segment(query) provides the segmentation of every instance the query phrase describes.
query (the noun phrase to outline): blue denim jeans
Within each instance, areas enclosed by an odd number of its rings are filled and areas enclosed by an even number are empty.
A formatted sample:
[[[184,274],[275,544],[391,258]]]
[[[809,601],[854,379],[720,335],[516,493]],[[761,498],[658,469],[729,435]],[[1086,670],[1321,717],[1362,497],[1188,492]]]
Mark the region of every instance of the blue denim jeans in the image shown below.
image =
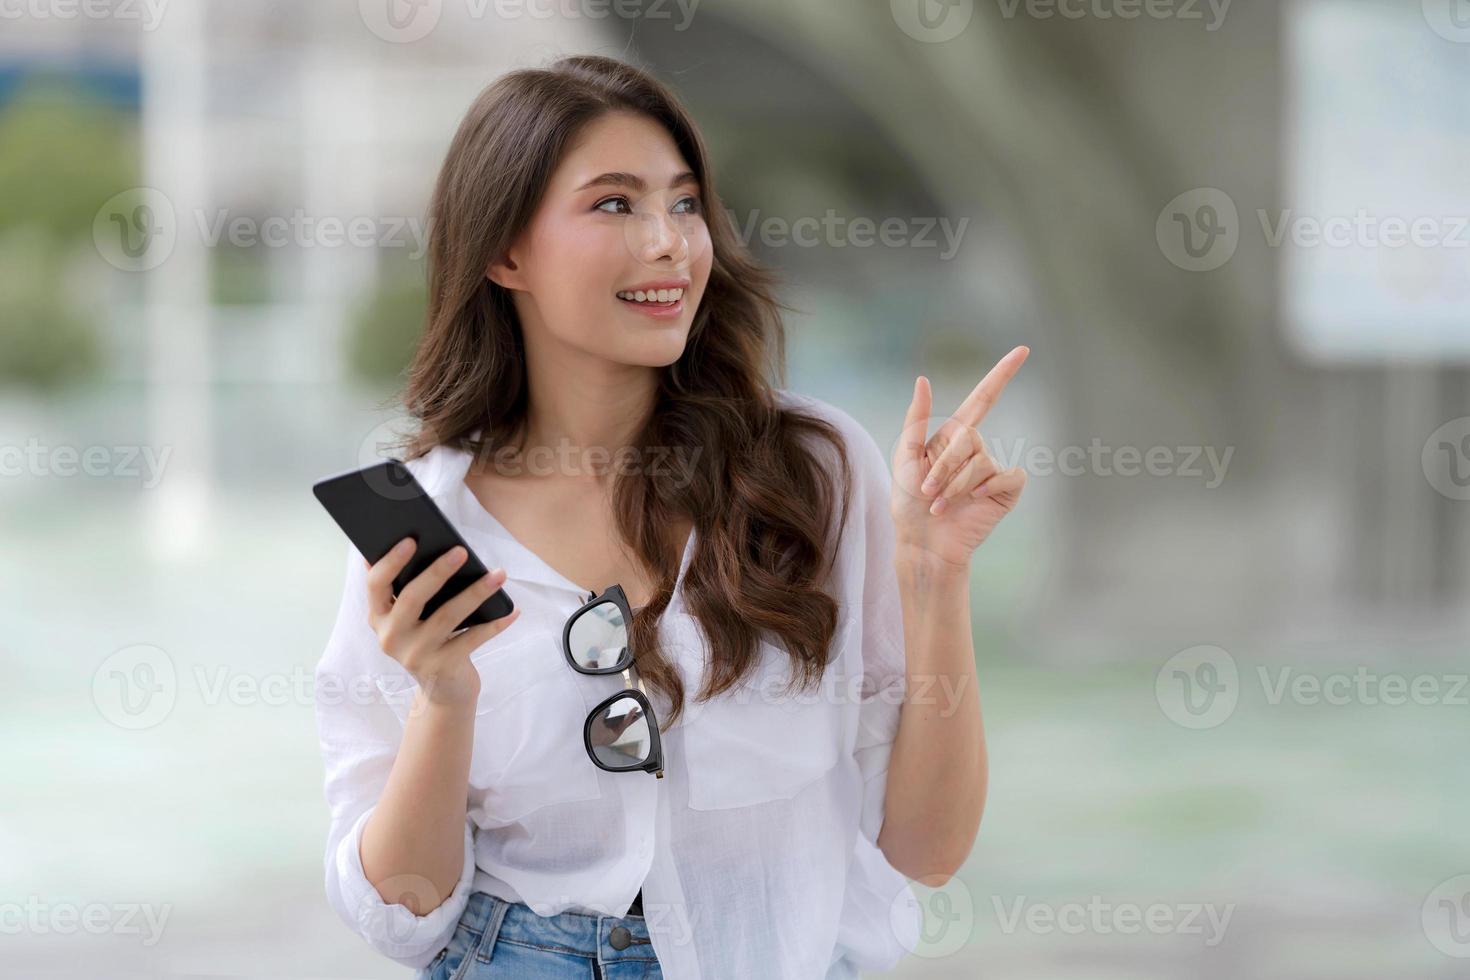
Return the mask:
[[[417,980],[633,980],[662,980],[663,974],[652,947],[645,918],[641,915],[615,916],[566,911],[551,917],[540,916],[523,903],[511,903],[483,892],[473,892],[448,945],[417,976]]]

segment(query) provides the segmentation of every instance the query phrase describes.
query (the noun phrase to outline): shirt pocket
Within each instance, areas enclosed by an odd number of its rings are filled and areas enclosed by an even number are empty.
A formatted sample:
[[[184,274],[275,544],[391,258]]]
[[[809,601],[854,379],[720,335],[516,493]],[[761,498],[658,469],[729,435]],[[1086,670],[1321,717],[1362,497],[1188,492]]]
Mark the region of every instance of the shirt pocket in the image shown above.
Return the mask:
[[[841,685],[834,684],[844,658],[831,656],[820,688],[786,691],[791,674],[790,656],[777,644],[764,640],[757,646],[758,662],[747,678],[717,697],[701,704],[692,701],[698,686],[689,688],[682,727],[688,773],[689,807],[702,811],[744,807],[792,798],[832,770],[841,757],[848,730],[847,710],[857,706],[845,704]],[[840,626],[833,645],[839,654],[852,631]],[[702,633],[695,624],[693,629],[701,638],[692,649],[702,651]],[[694,683],[701,682],[704,666],[701,662]]]
[[[561,654],[558,637],[549,632],[537,632],[506,644],[490,641],[470,655],[481,677],[481,687],[477,703],[469,777],[470,811],[483,810],[482,826],[507,825],[547,805],[595,799],[600,793],[596,767],[586,753],[581,732],[588,708],[572,668]],[[405,675],[403,679],[382,678],[378,684],[401,720],[406,720],[418,685]]]

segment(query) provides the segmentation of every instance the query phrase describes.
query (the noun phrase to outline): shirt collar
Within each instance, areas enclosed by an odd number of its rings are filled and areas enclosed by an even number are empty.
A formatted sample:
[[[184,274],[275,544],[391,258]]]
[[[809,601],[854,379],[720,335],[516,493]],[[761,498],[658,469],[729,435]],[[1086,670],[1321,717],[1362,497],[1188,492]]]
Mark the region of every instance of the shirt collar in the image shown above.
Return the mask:
[[[487,525],[475,510],[484,510],[463,480],[474,457],[470,451],[447,444],[439,444],[425,456],[425,468],[419,480],[429,494],[437,500],[466,537],[475,539],[476,552],[487,565],[501,565],[506,568],[508,579],[540,584],[556,590],[559,595],[574,595],[579,602],[586,600],[588,593],[556,571],[507,532],[493,525]],[[670,607],[683,607],[682,587],[695,544],[696,529],[692,531],[683,554]],[[478,439],[481,429],[474,429],[470,438]],[[611,583],[601,583],[596,587],[600,591]]]

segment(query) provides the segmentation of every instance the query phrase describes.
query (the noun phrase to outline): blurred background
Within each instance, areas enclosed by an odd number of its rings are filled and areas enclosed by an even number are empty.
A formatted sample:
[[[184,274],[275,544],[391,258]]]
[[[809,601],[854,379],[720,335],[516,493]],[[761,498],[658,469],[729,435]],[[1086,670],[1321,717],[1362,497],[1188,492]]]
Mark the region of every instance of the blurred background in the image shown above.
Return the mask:
[[[0,0],[0,658],[5,764],[0,807],[0,971],[25,977],[407,977],[348,931],[326,906],[321,877],[326,823],[310,683],[340,600],[343,538],[308,492],[315,478],[374,460],[423,308],[423,218],[434,177],[461,113],[497,74],[583,51],[635,60],[674,86],[706,132],[718,188],[747,245],[788,283],[788,385],[852,412],[889,452],[916,374],[928,374],[947,413],[1013,344],[1034,352],[983,429],[996,454],[1031,471],[1026,497],[973,563],[976,645],[993,772],[981,837],[964,871],[940,890],[915,887],[928,912],[925,939],[890,975],[915,978],[1464,977],[1470,970],[1470,723],[1465,604],[1470,591],[1470,2],[1460,0],[649,0],[645,2]]]

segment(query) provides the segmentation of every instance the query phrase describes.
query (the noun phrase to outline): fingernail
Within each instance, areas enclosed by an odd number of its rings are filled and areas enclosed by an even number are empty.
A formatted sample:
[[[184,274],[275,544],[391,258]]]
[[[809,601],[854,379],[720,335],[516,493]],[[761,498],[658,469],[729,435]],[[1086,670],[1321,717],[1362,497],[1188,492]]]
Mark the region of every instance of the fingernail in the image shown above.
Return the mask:
[[[988,493],[989,487],[988,482],[987,484],[983,484],[976,488],[971,492],[971,496],[977,498],[983,496]]]
[[[946,509],[948,503],[947,498],[938,498],[933,504],[930,509],[931,515],[938,516]]]
[[[923,482],[921,489],[924,494],[931,494],[937,486],[937,480],[931,476]]]
[[[462,563],[465,559],[467,554],[464,548],[459,546],[455,546],[450,555],[450,562],[455,565]]]

